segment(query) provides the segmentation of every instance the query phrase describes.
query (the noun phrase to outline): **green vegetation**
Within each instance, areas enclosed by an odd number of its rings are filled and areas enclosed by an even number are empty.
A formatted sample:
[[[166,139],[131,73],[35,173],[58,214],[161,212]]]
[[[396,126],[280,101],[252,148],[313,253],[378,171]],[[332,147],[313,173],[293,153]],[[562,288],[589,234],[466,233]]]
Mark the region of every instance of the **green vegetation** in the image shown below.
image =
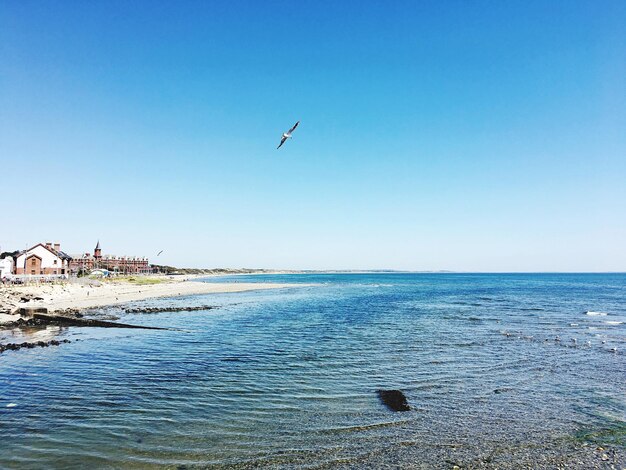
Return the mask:
[[[0,259],[8,258],[12,258],[15,260],[19,254],[20,253],[17,249],[16,251],[10,252],[4,252],[0,253]]]
[[[614,422],[613,426],[601,429],[588,430],[582,430],[575,434],[575,440],[582,442],[589,442],[600,445],[609,445],[626,446],[626,422]]]
[[[148,285],[159,284],[165,281],[164,280],[164,279],[155,278],[143,277],[131,278],[133,277],[129,278],[129,282],[130,282],[137,285]]]
[[[162,274],[175,275],[187,275],[198,274],[217,275],[240,274],[263,273],[270,273],[274,271],[270,270],[243,268],[239,269],[223,268],[202,269],[198,268],[178,268],[170,266],[158,265],[152,265],[151,267],[156,271]]]
[[[151,277],[137,276],[116,276],[102,279],[103,281],[108,282],[123,282],[130,283],[136,285],[150,285],[159,284],[165,282],[166,280],[162,278]]]

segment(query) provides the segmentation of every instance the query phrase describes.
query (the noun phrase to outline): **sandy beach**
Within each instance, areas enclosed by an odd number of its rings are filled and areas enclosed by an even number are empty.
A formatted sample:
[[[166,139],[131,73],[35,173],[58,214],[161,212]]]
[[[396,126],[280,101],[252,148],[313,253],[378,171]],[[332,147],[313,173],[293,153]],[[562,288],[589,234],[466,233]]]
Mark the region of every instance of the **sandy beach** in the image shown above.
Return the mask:
[[[236,292],[293,287],[293,284],[251,283],[223,283],[193,282],[198,278],[207,276],[187,276],[183,277],[169,277],[139,278],[138,282],[118,281],[96,281],[80,280],[65,283],[0,287],[0,323],[15,321],[17,315],[7,313],[12,312],[21,307],[35,308],[40,307],[46,308],[51,312],[67,309],[84,309],[109,306],[158,297],[171,297],[201,294]]]

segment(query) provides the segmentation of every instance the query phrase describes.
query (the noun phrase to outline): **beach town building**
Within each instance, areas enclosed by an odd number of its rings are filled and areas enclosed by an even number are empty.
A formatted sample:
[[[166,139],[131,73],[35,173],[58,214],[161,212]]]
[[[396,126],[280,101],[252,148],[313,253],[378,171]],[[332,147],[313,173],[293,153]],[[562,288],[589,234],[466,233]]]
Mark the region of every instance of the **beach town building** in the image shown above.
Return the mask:
[[[13,264],[13,260],[11,257],[7,257],[0,260],[0,280],[5,279],[10,279],[12,276],[14,271],[13,270],[14,266]]]
[[[30,248],[19,253],[16,259],[14,270],[16,275],[21,276],[30,276],[61,277],[65,278],[69,277],[71,257],[62,251],[59,243],[48,242],[44,244],[40,243]]]
[[[72,260],[70,266],[71,273],[88,272],[97,269],[105,269],[109,271],[126,274],[142,274],[151,273],[152,271],[147,257],[106,255],[102,255],[102,250],[98,241],[93,253],[85,253],[72,255]]]

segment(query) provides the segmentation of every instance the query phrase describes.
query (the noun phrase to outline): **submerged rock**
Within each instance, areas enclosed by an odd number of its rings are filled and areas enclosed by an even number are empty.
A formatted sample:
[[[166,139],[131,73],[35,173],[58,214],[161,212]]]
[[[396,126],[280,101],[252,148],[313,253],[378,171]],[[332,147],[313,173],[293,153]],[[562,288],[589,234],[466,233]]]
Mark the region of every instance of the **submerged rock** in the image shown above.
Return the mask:
[[[394,411],[408,411],[411,409],[403,392],[399,390],[378,390],[377,393],[382,402],[390,409]]]

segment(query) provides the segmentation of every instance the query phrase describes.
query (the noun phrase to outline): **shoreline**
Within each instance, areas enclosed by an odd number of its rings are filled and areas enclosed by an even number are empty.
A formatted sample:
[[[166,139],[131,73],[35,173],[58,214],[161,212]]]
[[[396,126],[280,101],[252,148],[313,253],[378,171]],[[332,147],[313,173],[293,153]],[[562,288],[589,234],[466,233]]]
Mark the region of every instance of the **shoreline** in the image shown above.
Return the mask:
[[[183,278],[161,277],[141,278],[136,284],[127,280],[99,281],[84,280],[57,284],[47,284],[0,287],[0,325],[14,321],[20,315],[15,311],[21,308],[46,308],[51,313],[71,308],[78,310],[111,306],[155,298],[174,297],[218,293],[232,293],[303,286],[302,284],[268,283],[222,283],[200,282],[195,280],[212,276],[204,275],[190,275]]]

